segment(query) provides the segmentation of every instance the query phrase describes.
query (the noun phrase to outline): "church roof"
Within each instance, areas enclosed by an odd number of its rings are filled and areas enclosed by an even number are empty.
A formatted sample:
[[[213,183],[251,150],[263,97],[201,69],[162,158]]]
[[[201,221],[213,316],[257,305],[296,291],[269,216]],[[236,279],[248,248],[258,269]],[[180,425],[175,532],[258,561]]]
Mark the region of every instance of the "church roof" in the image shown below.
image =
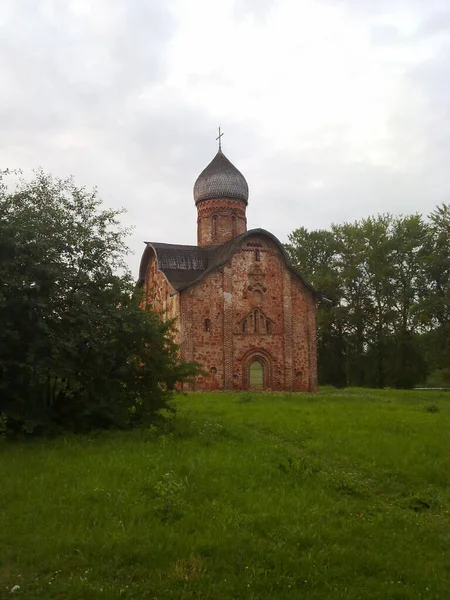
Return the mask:
[[[163,272],[167,279],[174,289],[178,291],[185,288],[194,280],[201,276],[208,267],[208,248],[186,245],[171,244],[155,242],[147,243],[147,249],[153,249],[156,255],[159,270]],[[146,268],[146,261],[143,265],[147,250],[145,251],[141,262],[140,275],[140,280],[146,273],[141,271]]]
[[[194,185],[194,199],[196,204],[202,200],[222,198],[231,198],[241,200],[248,204],[249,189],[247,182],[242,174],[219,149],[218,152],[214,158],[198,177]]]
[[[281,242],[271,233],[263,229],[250,230],[235,238],[221,245],[202,247],[186,245],[169,244],[156,242],[146,242],[147,246],[141,261],[138,285],[144,285],[148,261],[151,253],[155,253],[159,270],[162,271],[175,292],[180,292],[198,282],[209,273],[227,262],[239,248],[244,239],[253,235],[261,235],[268,238],[276,244],[283,256],[288,269],[302,281],[306,288],[315,293],[314,287],[293,267]]]

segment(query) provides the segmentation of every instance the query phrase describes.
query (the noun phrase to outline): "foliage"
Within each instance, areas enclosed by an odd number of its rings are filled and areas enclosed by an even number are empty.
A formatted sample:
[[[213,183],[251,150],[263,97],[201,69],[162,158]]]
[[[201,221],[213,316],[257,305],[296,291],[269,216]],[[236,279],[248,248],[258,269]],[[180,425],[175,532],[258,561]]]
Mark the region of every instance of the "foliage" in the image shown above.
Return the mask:
[[[38,171],[31,182],[22,181],[11,192],[6,185],[5,172],[0,190],[0,411],[7,415],[9,427],[32,433],[62,429],[80,430],[116,426],[124,427],[144,420],[162,407],[177,381],[189,375],[191,368],[179,361],[176,347],[172,340],[172,323],[162,321],[149,307],[141,311],[139,297],[124,263],[126,252],[125,238],[128,232],[119,225],[120,211],[102,209],[97,193],[77,187],[72,179],[60,180]]]
[[[167,520],[179,511],[185,502],[184,501],[183,494],[187,484],[187,479],[182,480],[177,479],[173,471],[169,471],[156,483],[155,488],[156,496],[159,502],[159,509],[162,515],[163,520]]]
[[[205,420],[201,426],[199,427],[198,434],[205,444],[208,445],[218,440],[222,439],[226,437],[226,431],[224,427],[221,423]]]
[[[319,380],[322,384],[409,388],[426,379],[427,373],[441,369],[445,378],[450,377],[450,210],[445,204],[438,208],[425,220],[419,215],[400,216],[380,215],[351,223],[332,225],[331,230],[308,231],[304,228],[296,229],[290,236],[286,249],[293,263],[331,302],[331,306],[323,304],[319,307],[318,323]]]
[[[6,436],[7,432],[7,425],[8,421],[7,417],[4,413],[0,413],[0,439],[4,438]]]
[[[107,599],[111,600],[234,599],[273,600],[294,598],[335,600],[447,598],[450,587],[449,554],[450,491],[448,473],[448,450],[450,443],[450,393],[356,388],[305,394],[251,394],[252,402],[241,402],[239,394],[195,394],[176,397],[176,412],[171,414],[173,436],[159,436],[142,429],[73,436],[0,445],[1,485],[0,493],[0,597],[11,597],[10,590],[19,584],[17,597],[51,600]],[[201,428],[205,422],[221,424],[230,435],[204,442]],[[166,433],[166,420],[160,425]]]

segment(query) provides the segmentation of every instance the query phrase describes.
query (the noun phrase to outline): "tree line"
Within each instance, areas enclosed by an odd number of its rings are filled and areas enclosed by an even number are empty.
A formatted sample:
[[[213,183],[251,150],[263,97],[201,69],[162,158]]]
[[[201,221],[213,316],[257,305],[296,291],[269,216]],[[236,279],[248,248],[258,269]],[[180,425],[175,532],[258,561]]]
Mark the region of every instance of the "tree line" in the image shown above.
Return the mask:
[[[296,229],[289,236],[286,249],[293,263],[329,301],[321,301],[318,312],[318,349],[319,383],[341,386],[395,387],[408,388],[426,382],[432,385],[450,385],[450,206],[443,203],[426,217],[417,214],[402,216],[384,214],[349,223],[334,224],[327,230]]]
[[[127,230],[119,224],[120,211],[104,209],[96,192],[77,187],[72,179],[60,180],[38,171],[31,182],[21,181],[11,186],[7,171],[0,173],[0,434],[6,430],[33,433],[59,432],[64,430],[81,431],[98,428],[129,427],[146,421],[165,405],[177,383],[195,372],[194,366],[182,362],[172,336],[172,323],[162,319],[148,307],[143,309],[131,275],[125,266]]]

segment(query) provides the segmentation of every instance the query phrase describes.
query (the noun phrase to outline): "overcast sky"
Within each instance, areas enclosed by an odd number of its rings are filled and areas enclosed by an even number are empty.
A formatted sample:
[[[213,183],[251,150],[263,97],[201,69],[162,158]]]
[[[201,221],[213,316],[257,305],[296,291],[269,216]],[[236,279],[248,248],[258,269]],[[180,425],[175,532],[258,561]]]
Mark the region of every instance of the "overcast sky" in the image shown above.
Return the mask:
[[[217,127],[222,126],[224,154],[243,172],[249,184],[248,226],[269,229],[284,242],[295,227],[319,228],[381,212],[429,212],[439,203],[449,201],[450,185],[450,0],[0,0],[0,167],[22,168],[27,176],[35,166],[62,177],[73,174],[78,185],[97,186],[106,206],[127,208],[125,222],[136,227],[129,243],[135,253],[129,263],[136,275],[144,240],[196,244],[196,211],[191,192],[195,179],[217,152]]]

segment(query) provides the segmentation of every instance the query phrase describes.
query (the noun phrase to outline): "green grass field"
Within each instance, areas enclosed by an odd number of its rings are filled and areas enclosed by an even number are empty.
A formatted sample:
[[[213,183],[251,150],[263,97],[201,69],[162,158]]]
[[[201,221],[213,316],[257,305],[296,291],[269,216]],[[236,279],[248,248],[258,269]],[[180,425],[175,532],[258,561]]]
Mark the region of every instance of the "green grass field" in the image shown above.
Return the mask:
[[[177,416],[159,428],[123,433],[104,433],[94,436],[0,444],[0,598],[53,599],[263,599],[450,599],[450,393],[350,390],[323,390],[318,394],[193,394],[176,398]]]

